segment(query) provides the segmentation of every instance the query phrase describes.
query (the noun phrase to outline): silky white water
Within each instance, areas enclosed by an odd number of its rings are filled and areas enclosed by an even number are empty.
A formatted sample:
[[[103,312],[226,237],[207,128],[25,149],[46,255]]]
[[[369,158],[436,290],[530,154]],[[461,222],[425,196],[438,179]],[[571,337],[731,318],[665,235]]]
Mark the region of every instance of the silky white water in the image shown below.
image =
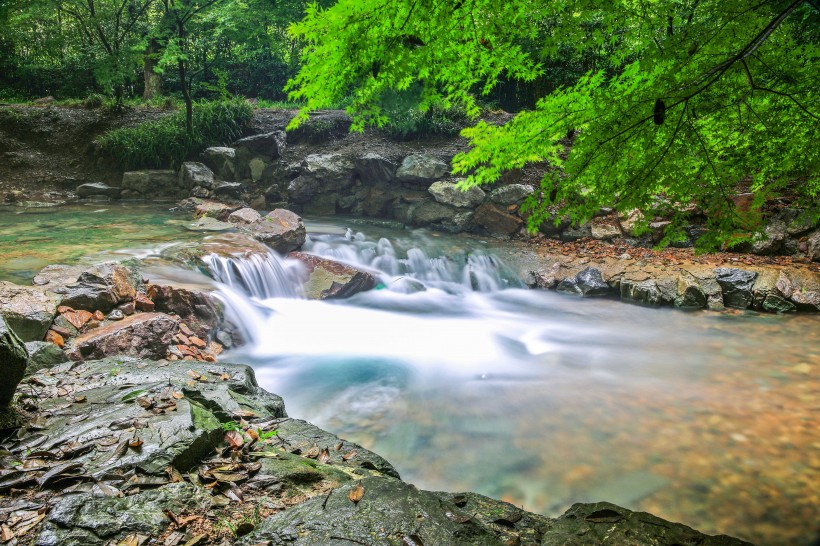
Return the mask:
[[[404,478],[423,488],[478,491],[544,513],[558,513],[576,501],[607,500],[693,525],[707,532],[726,532],[766,544],[808,541],[812,530],[788,528],[786,512],[820,517],[810,499],[820,481],[820,468],[813,462],[820,453],[820,437],[805,421],[818,406],[820,387],[814,376],[795,372],[816,365],[820,356],[820,322],[816,316],[734,315],[644,308],[607,300],[586,300],[523,288],[514,274],[478,242],[401,233],[390,240],[322,226],[325,233],[313,233],[304,250],[357,265],[378,275],[378,288],[342,301],[310,301],[300,298],[299,264],[272,257],[254,262],[211,261],[229,317],[249,343],[223,359],[252,363],[262,386],[283,396],[290,416],[303,418],[377,452],[393,463]]]

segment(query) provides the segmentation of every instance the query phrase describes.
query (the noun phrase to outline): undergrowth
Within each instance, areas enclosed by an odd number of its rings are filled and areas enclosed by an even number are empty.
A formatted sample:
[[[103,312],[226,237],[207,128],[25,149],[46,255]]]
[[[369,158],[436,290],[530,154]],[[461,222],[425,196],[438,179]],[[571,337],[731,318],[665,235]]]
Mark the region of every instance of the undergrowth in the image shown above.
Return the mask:
[[[227,144],[240,137],[252,119],[252,106],[242,99],[228,101],[202,102],[194,104],[193,115],[193,130],[191,134],[187,133],[185,127],[185,111],[178,111],[160,119],[143,123],[134,127],[120,128],[107,132],[97,140],[97,152],[99,156],[111,158],[120,167],[126,170],[146,168],[170,168],[178,169],[184,160],[192,153],[212,145]]]

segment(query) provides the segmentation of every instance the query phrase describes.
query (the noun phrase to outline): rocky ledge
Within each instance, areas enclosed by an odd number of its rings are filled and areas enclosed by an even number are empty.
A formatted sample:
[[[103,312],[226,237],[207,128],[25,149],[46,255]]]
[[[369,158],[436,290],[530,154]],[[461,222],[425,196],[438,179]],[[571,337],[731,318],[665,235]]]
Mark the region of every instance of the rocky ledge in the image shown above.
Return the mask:
[[[548,518],[478,494],[427,492],[402,481],[389,462],[367,450],[298,419],[287,418],[282,399],[258,387],[251,369],[242,365],[139,359],[123,357],[81,362],[65,362],[26,377],[18,390],[17,404],[26,424],[4,435],[0,457],[0,539],[7,544],[35,544],[39,546],[260,544],[275,545],[436,545],[693,544],[723,546],[748,544],[726,536],[708,537],[688,527],[606,503],[576,504],[559,518]]]

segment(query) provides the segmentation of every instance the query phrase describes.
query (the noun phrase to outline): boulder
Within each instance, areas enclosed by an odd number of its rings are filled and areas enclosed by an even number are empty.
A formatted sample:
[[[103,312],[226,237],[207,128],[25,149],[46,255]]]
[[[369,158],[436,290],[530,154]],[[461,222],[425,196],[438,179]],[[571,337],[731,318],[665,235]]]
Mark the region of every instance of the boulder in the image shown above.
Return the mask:
[[[123,173],[121,188],[124,191],[134,192],[145,198],[168,197],[187,197],[190,187],[185,186],[180,183],[180,177],[172,170],[140,170],[138,171],[131,171]]]
[[[263,134],[255,135],[241,139],[234,143],[236,158],[236,179],[250,179],[254,182],[260,181],[263,175],[272,162],[280,158],[284,150],[286,137],[284,131],[276,131]]]
[[[42,369],[49,369],[54,366],[69,361],[66,355],[55,343],[40,341],[32,341],[25,344],[29,357],[26,369],[26,375],[31,375]]]
[[[175,315],[201,338],[208,338],[222,320],[222,314],[221,305],[208,292],[181,287],[162,285],[148,285],[147,290],[154,303],[156,311]]]
[[[439,181],[433,183],[427,190],[435,199],[439,203],[454,207],[474,208],[482,203],[485,197],[485,192],[476,186],[471,187],[465,190],[460,189],[456,183],[443,181]]]
[[[630,279],[622,279],[620,283],[620,295],[622,299],[636,303],[646,305],[657,306],[665,303],[662,293],[654,279],[647,279],[639,281]]]
[[[570,225],[560,232],[560,240],[563,242],[572,242],[584,238],[588,238],[592,236],[591,226],[590,222],[578,225]]]
[[[0,409],[6,408],[11,402],[15,394],[16,387],[25,375],[27,361],[29,356],[25,346],[20,339],[0,316],[0,373],[2,373],[2,381],[0,381]]]
[[[704,292],[698,279],[690,273],[686,271],[682,271],[677,280],[677,295],[674,303],[676,307],[687,309],[701,309],[707,307],[707,296]]]
[[[432,200],[425,200],[415,205],[412,210],[411,215],[411,223],[416,226],[424,226],[447,219],[451,218],[455,215],[456,210],[448,206]]]
[[[533,194],[535,190],[532,185],[518,184],[510,184],[494,189],[489,196],[489,200],[504,207],[512,205],[519,205],[529,196]]]
[[[241,183],[235,182],[218,182],[212,193],[216,196],[238,198],[242,195],[243,187]]]
[[[303,281],[303,285],[306,297],[310,299],[337,299],[346,298],[360,292],[372,289],[376,286],[376,279],[369,273],[336,261],[301,252],[291,252],[288,257],[298,260],[305,266]]]
[[[350,187],[353,183],[353,174],[354,166],[352,162],[340,154],[313,154],[305,157],[299,164],[299,176],[290,182],[288,186],[288,195],[291,200],[297,203],[305,203],[312,200],[321,195],[339,191]]]
[[[820,311],[820,292],[811,290],[796,289],[792,294],[791,301],[794,302],[799,310],[804,310],[814,312]]]
[[[235,228],[235,225],[227,222],[221,221],[211,217],[202,217],[186,226],[186,229],[190,231],[219,232],[231,230]]]
[[[429,186],[433,182],[448,175],[450,171],[450,167],[448,163],[434,156],[427,154],[416,154],[405,157],[401,164],[396,172],[396,179],[401,182],[407,182],[425,186]]]
[[[197,187],[201,187],[210,190],[216,189],[215,180],[213,172],[203,163],[195,162],[186,162],[181,165],[179,176],[179,182],[182,187],[189,190]]]
[[[541,541],[540,546],[577,546],[632,545],[677,545],[696,544],[700,546],[753,546],[749,543],[724,535],[708,536],[682,524],[669,522],[645,512],[634,512],[607,502],[585,504],[575,504],[561,516],[551,522]]]
[[[120,303],[132,299],[136,293],[136,288],[141,282],[139,275],[121,263],[113,262],[106,262],[86,268],[58,265],[47,266],[35,278],[35,284],[45,283],[44,287],[59,296],[59,304],[77,309],[108,312]],[[82,270],[77,276],[77,269]]]
[[[809,234],[807,238],[807,247],[806,255],[808,259],[814,262],[820,262],[820,229],[818,229]]]
[[[368,153],[353,160],[355,174],[365,185],[382,185],[387,184],[394,179],[397,167],[395,163],[375,153]]]
[[[168,315],[161,313],[140,313],[126,317],[122,320],[89,331],[77,337],[74,341],[74,345],[83,359],[97,359],[117,355],[122,355],[135,357],[160,359],[166,356],[167,348],[178,329],[178,322]]]
[[[0,281],[0,314],[20,338],[25,341],[39,341],[43,339],[56,314],[56,309],[59,303],[59,297],[37,286],[21,286],[5,281]]]
[[[78,186],[76,190],[78,197],[83,198],[102,196],[114,199],[120,199],[121,188],[111,187],[104,183],[98,182],[96,183],[86,183]]]
[[[604,217],[595,217],[590,223],[590,234],[592,238],[600,240],[610,240],[621,237],[621,232],[619,227],[616,222],[612,219]]]
[[[770,255],[778,253],[781,249],[787,237],[787,226],[785,222],[777,218],[773,218],[766,226],[763,231],[755,236],[752,242],[751,252],[760,255]]]
[[[756,272],[749,271],[733,268],[718,268],[714,270],[716,279],[721,288],[723,295],[723,302],[726,307],[745,309],[751,305],[753,300],[752,287],[757,276]]]
[[[523,221],[519,217],[512,215],[490,203],[484,203],[476,209],[473,218],[473,223],[487,230],[490,234],[504,235],[508,236],[517,233],[523,225]]]
[[[573,277],[566,278],[559,282],[556,288],[558,292],[572,295],[576,295],[592,297],[597,296],[606,296],[614,294],[615,290],[604,281],[601,272],[597,269],[591,267],[587,267]]]
[[[257,211],[248,207],[243,208],[232,212],[227,218],[227,222],[235,224],[251,224],[260,220],[262,217]]]
[[[780,314],[790,312],[796,311],[796,306],[791,302],[773,293],[768,293],[762,303],[762,308],[766,311]]]
[[[304,244],[306,237],[306,230],[302,218],[287,209],[275,209],[259,220],[243,227],[256,239],[278,252],[284,254],[300,247]]]
[[[227,181],[236,181],[237,168],[236,165],[236,153],[235,149],[228,147],[210,147],[205,149],[202,155],[202,161],[219,179]]]
[[[549,267],[543,267],[536,270],[532,271],[532,284],[537,288],[549,290],[555,289],[559,282],[558,273],[561,267],[560,263],[556,262]]]
[[[204,200],[197,204],[194,210],[194,214],[195,218],[208,217],[214,218],[218,220],[225,221],[229,215],[240,207],[239,205],[231,205],[214,201]]]

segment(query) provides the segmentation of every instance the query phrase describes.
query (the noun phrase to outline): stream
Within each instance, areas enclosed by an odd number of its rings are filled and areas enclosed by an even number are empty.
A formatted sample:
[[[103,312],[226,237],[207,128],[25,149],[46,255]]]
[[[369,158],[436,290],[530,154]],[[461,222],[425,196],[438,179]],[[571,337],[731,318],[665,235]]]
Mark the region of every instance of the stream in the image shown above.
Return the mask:
[[[394,465],[404,479],[424,489],[479,492],[548,515],[558,515],[575,502],[605,500],[689,525],[709,534],[726,533],[763,545],[815,544],[820,516],[820,316],[649,309],[608,300],[583,299],[524,288],[510,268],[497,258],[489,241],[355,224],[339,219],[309,223],[306,251],[365,267],[379,277],[378,288],[343,301],[310,301],[300,298],[294,263],[277,258],[228,264],[214,257],[210,265],[219,279],[218,294],[249,344],[219,359],[252,364],[261,386],[284,397],[289,415],[304,419],[382,455]],[[176,216],[139,210],[154,231],[108,242],[134,255],[155,257],[172,239],[191,240]],[[0,278],[20,282],[34,267],[21,246],[0,265]],[[0,215],[0,237],[11,237],[21,219]],[[87,255],[102,251],[76,241]]]

